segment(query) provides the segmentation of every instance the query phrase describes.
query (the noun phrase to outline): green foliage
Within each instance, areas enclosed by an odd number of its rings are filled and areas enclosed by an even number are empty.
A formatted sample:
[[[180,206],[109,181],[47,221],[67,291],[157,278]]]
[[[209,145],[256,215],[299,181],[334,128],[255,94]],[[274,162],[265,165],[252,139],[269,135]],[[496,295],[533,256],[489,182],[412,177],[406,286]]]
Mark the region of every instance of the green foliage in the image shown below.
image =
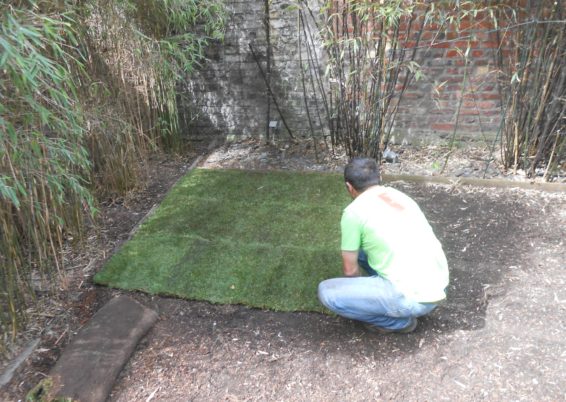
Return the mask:
[[[190,173],[174,187],[154,214],[142,225],[134,238],[123,247],[95,277],[95,282],[110,286],[221,303],[242,303],[251,306],[286,311],[323,311],[315,296],[319,281],[340,274],[339,243],[339,223],[341,212],[349,201],[340,176],[336,174],[196,170]]]
[[[91,165],[84,145],[83,119],[73,74],[80,66],[70,46],[76,45],[73,13],[62,13],[55,16],[38,14],[33,2],[29,7],[16,8],[3,6],[0,10],[0,92],[1,96],[0,115],[0,215],[2,226],[0,233],[0,261],[2,268],[0,286],[0,325],[5,328],[11,327],[13,335],[17,329],[32,266],[36,265],[44,276],[47,265],[55,265],[59,272],[62,262],[58,251],[62,246],[62,233],[64,224],[67,231],[79,232],[83,205],[93,211],[93,199],[86,186]]]
[[[143,0],[134,2],[127,0],[121,0],[120,3],[127,14],[135,19],[143,34],[155,40],[157,44],[165,48],[168,53],[174,57],[167,58],[170,63],[176,63],[177,70],[191,71],[203,57],[202,51],[210,40],[223,40],[226,13],[223,2],[219,0],[206,1],[198,0]]]
[[[225,14],[221,1],[147,0],[143,1],[113,0],[101,0],[85,4],[81,10],[85,24],[84,36],[89,53],[97,56],[88,60],[87,70],[97,84],[96,93],[105,92],[110,95],[102,98],[91,96],[92,105],[87,109],[95,111],[92,121],[100,141],[96,141],[104,150],[97,154],[113,156],[99,160],[95,170],[103,177],[111,182],[119,178],[116,185],[133,186],[135,182],[132,166],[150,149],[159,146],[168,149],[178,149],[180,145],[179,126],[179,112],[177,108],[177,84],[179,79],[196,68],[204,56],[204,48],[213,40],[222,40]],[[127,169],[117,166],[116,159],[127,159]],[[120,143],[112,131],[127,132]],[[111,117],[117,110],[122,118],[117,121]],[[99,114],[108,115],[102,122],[97,118]],[[115,173],[122,171],[121,176]],[[117,158],[112,155],[122,155]]]
[[[24,320],[25,307],[35,296],[30,282],[32,275],[55,288],[57,278],[64,276],[64,260],[61,253],[65,238],[80,238],[85,213],[95,213],[94,194],[103,196],[122,193],[136,186],[140,162],[156,147],[172,148],[179,145],[178,119],[175,86],[182,74],[193,69],[203,57],[203,50],[208,41],[222,38],[224,12],[220,1],[149,0],[144,2],[121,0],[99,0],[88,2],[69,0],[24,0],[0,3],[0,328],[5,340],[15,335]]]

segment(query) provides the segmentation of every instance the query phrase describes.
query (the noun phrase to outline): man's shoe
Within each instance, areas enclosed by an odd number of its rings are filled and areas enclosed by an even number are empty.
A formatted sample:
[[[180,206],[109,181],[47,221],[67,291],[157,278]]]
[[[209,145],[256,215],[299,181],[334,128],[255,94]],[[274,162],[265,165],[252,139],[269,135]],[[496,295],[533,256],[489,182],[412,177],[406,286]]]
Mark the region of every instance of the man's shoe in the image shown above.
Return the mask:
[[[372,332],[383,333],[410,333],[414,331],[416,329],[418,322],[417,318],[413,317],[411,317],[411,321],[410,322],[406,327],[399,329],[389,329],[380,327],[370,324],[366,324],[364,325],[368,330]]]

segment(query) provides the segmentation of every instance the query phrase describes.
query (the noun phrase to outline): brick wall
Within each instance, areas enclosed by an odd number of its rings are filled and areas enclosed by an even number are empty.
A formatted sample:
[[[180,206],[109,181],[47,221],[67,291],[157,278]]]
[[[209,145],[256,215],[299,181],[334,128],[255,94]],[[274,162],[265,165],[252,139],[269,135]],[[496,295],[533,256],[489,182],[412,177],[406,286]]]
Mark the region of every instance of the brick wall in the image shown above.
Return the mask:
[[[499,45],[492,25],[486,22],[486,16],[479,15],[462,22],[458,28],[443,34],[438,34],[438,26],[426,26],[418,46],[417,60],[422,67],[425,78],[419,81],[412,81],[408,87],[400,105],[395,130],[395,141],[407,140],[411,142],[426,143],[450,140],[455,132],[455,141],[491,141],[499,129],[501,113],[500,97],[496,81],[495,52]],[[406,47],[411,48],[416,45],[415,38],[407,38]],[[421,25],[417,19],[413,25]]]
[[[310,115],[313,129],[319,136],[326,126],[319,94],[313,93],[309,79],[315,67],[307,64],[308,54],[303,42],[299,58],[299,15],[293,1],[270,0],[268,15],[265,0],[226,0],[229,13],[225,42],[208,49],[208,60],[196,75],[182,84],[183,99],[181,107],[192,112],[192,121],[185,120],[185,127],[192,137],[216,135],[228,137],[277,135],[283,138],[291,134],[297,137],[309,136],[311,131],[307,111]],[[477,19],[464,22],[459,35],[455,30],[439,38],[434,26],[424,33],[419,44],[417,60],[422,65],[425,79],[411,82],[399,107],[393,138],[394,142],[428,143],[450,140],[457,124],[456,140],[491,141],[499,126],[500,104],[494,73],[493,51],[498,46],[489,26]],[[250,43],[272,88],[275,98],[269,95],[265,79],[252,54]],[[324,60],[322,48],[319,42],[315,52],[320,61]],[[406,47],[415,47],[415,38],[407,38]],[[312,0],[308,3],[316,14],[318,1]],[[462,56],[469,44],[468,63]],[[307,77],[305,83],[307,91],[303,93],[303,77]],[[269,128],[269,121],[276,122],[277,127]],[[310,26],[311,31],[316,33],[316,27]],[[301,72],[301,58],[304,66]]]

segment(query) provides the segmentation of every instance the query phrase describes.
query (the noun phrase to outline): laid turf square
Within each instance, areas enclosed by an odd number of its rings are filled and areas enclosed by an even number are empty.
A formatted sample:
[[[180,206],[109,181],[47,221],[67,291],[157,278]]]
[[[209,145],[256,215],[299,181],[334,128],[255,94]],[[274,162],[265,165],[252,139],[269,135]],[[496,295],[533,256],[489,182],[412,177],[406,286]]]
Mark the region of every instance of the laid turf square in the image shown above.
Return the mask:
[[[188,174],[173,188],[153,215],[143,223],[137,233],[106,265],[94,278],[96,283],[121,288],[219,303],[235,303],[283,311],[323,311],[316,298],[317,284],[323,279],[340,275],[341,269],[339,254],[340,214],[349,201],[340,175],[323,173],[257,172],[234,170],[216,170],[196,169]]]

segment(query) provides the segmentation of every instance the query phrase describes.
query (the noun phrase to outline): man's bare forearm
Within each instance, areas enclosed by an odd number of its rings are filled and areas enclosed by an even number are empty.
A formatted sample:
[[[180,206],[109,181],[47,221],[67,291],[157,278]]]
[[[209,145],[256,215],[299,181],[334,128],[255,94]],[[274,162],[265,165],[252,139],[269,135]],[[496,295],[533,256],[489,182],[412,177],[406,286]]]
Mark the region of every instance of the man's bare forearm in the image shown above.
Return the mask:
[[[342,251],[343,269],[344,276],[349,277],[355,277],[360,276],[360,269],[358,263],[358,251]]]

